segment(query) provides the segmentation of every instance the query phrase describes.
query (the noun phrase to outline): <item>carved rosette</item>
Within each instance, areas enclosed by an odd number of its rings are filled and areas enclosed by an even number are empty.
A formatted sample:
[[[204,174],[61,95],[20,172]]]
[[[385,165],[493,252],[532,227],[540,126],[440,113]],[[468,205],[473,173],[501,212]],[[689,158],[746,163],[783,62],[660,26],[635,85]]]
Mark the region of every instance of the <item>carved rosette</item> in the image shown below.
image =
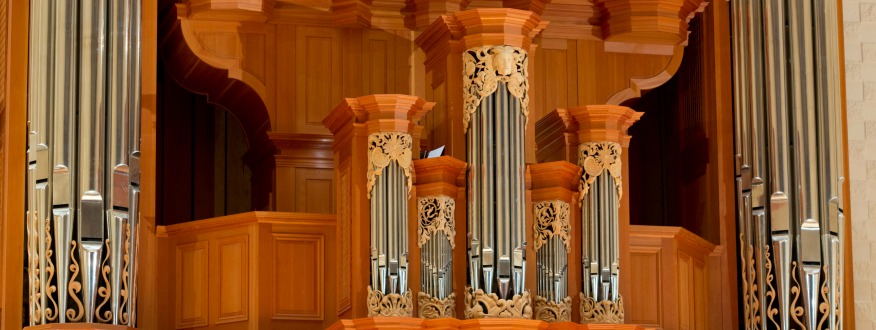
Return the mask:
[[[566,297],[559,303],[545,299],[547,298],[536,295],[534,301],[535,319],[547,322],[567,322],[571,321],[572,300],[571,297]]]
[[[389,165],[391,161],[396,161],[404,173],[407,179],[407,187],[409,194],[412,187],[411,167],[412,169],[412,138],[410,134],[399,132],[382,132],[369,134],[368,143],[369,152],[368,157],[367,189],[369,200],[377,178],[382,174],[384,168]]]
[[[411,290],[407,290],[404,295],[398,294],[388,294],[384,295],[380,290],[373,290],[369,284],[368,289],[368,317],[412,317],[413,305]]]
[[[499,299],[496,294],[486,294],[481,288],[473,292],[471,288],[467,286],[465,301],[465,319],[482,318],[512,318],[531,319],[533,314],[531,298],[529,292],[525,291],[519,295],[514,295],[511,300]]]
[[[505,82],[510,93],[520,102],[521,112],[528,121],[528,53],[520,48],[504,45],[497,46],[484,46],[469,49],[463,53],[463,95],[464,99],[463,126],[466,131],[472,114],[475,113],[482,100],[496,91],[500,82]]]
[[[624,324],[624,311],[622,297],[619,295],[616,301],[605,300],[597,302],[593,297],[586,297],[583,293],[579,293],[581,302],[580,307],[581,323]]]
[[[622,149],[619,143],[612,142],[590,142],[579,144],[579,164],[583,169],[582,177],[579,186],[579,199],[582,200],[587,194],[591,185],[604,171],[608,171],[610,175],[614,178],[616,187],[618,200],[622,198],[623,193],[622,182],[622,162],[621,157]]]
[[[418,313],[419,317],[426,319],[447,318],[451,318],[455,317],[455,293],[452,293],[444,299],[439,299],[423,292],[418,292],[418,307],[419,305]]]
[[[553,200],[538,202],[534,207],[535,218],[534,225],[534,247],[537,252],[552,236],[561,239],[566,248],[567,252],[571,251],[570,240],[571,230],[569,221],[570,217],[570,206],[567,202],[560,200]]]
[[[455,224],[454,220],[455,200],[448,196],[442,195],[419,197],[418,204],[418,244],[422,247],[432,236],[443,232],[450,244],[451,248],[455,248]]]

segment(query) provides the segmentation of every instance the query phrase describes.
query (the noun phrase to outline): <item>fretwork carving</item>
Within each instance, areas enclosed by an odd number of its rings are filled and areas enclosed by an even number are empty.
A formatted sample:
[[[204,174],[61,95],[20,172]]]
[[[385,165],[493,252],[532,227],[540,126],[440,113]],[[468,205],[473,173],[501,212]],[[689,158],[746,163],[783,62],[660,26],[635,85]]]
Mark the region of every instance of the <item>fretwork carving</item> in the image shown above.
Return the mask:
[[[471,287],[466,287],[465,315],[466,319],[481,318],[514,318],[531,319],[533,314],[531,303],[531,298],[529,292],[525,290],[522,294],[514,295],[510,300],[500,299],[495,293],[487,294],[481,289],[472,292]]]
[[[412,317],[413,305],[411,291],[408,289],[404,295],[398,294],[384,294],[378,290],[373,290],[369,284],[368,289],[368,317],[375,317],[379,316],[392,317]]]
[[[547,300],[546,298],[536,295],[534,300],[535,302],[535,319],[547,322],[566,322],[571,321],[572,300],[571,297],[566,297],[559,303]]]
[[[570,252],[571,247],[569,242],[571,233],[569,220],[570,214],[570,206],[567,202],[560,200],[552,200],[539,202],[534,207],[535,218],[534,225],[534,247],[537,252],[551,237],[556,237],[562,240],[567,252]]]
[[[452,293],[444,299],[439,299],[423,292],[418,292],[418,303],[419,307],[418,311],[419,317],[426,319],[445,318],[451,318],[455,317],[455,293]]]
[[[581,323],[595,323],[616,324],[620,324],[624,322],[624,311],[622,297],[618,296],[617,300],[613,301],[609,300],[604,300],[597,302],[593,297],[586,297],[583,293],[579,293],[581,301],[580,309],[581,317]]]
[[[485,46],[469,49],[463,53],[463,89],[464,99],[463,126],[466,131],[472,115],[477,109],[483,99],[496,91],[499,82],[504,82],[512,96],[519,100],[522,114],[528,121],[528,55],[526,51],[520,48],[504,45],[497,46]]]
[[[382,132],[369,134],[368,143],[369,152],[368,157],[369,167],[367,175],[367,188],[369,200],[377,178],[382,174],[384,168],[389,165],[391,161],[395,160],[403,171],[407,179],[407,189],[409,193],[412,187],[411,169],[412,165],[412,138],[410,134],[399,132]]]
[[[583,199],[588,193],[591,185],[604,171],[608,171],[615,181],[618,201],[622,198],[623,193],[622,174],[622,162],[621,158],[622,148],[618,143],[612,142],[591,142],[587,143],[581,143],[579,147],[579,164],[583,169],[582,176],[579,187],[579,199],[583,201]]]
[[[449,196],[439,195],[420,197],[418,203],[418,244],[422,247],[430,238],[439,233],[443,233],[446,237],[450,244],[451,248],[455,248],[455,224],[454,220],[455,200]]]

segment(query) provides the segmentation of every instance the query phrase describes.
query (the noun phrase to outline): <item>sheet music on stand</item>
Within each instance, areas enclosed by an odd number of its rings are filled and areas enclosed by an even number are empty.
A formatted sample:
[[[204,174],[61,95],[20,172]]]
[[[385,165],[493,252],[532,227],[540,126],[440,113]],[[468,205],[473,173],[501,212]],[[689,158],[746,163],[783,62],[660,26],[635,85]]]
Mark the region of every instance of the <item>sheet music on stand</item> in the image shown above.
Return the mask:
[[[436,158],[442,156],[444,152],[445,148],[443,145],[439,147],[430,151],[425,151],[422,158]]]

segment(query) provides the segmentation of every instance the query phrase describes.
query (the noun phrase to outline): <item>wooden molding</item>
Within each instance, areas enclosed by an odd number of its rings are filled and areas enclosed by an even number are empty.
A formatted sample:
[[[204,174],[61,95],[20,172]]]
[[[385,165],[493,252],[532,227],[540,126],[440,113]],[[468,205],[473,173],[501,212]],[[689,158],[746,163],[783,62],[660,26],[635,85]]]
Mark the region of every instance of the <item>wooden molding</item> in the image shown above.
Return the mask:
[[[577,133],[579,129],[578,124],[574,117],[567,109],[560,108],[550,112],[544,116],[535,123],[535,134],[536,158],[539,163],[552,161],[563,160],[576,164],[578,160],[577,149],[579,141]]]
[[[177,5],[184,6],[186,15],[195,19],[221,21],[264,21],[271,15],[274,8],[275,0],[270,0],[187,0]]]
[[[641,97],[645,91],[654,89],[662,85],[674,76],[680,67],[684,52],[684,46],[675,46],[671,59],[664,69],[656,75],[646,78],[634,78],[630,79],[630,86],[614,94],[607,100],[606,104],[619,105],[624,103],[629,100]]]
[[[556,161],[552,162],[529,165],[529,171],[532,178],[532,190],[554,188],[559,188],[574,192],[578,192],[578,185],[581,173],[581,167],[573,163],[566,161]],[[557,198],[536,198],[534,193],[532,201],[537,201]]]
[[[702,11],[708,2],[701,0],[662,0],[648,1],[626,0],[594,0],[595,4],[600,11],[600,25],[604,41],[625,42],[640,44],[679,45],[687,39],[688,23],[695,12]]]
[[[544,13],[546,5],[552,1],[550,0],[502,0],[502,8],[511,8],[529,11],[531,11],[541,16]]]
[[[467,166],[465,162],[449,156],[443,156],[435,158],[419,159],[413,161],[414,173],[414,182],[416,186],[418,196],[440,195],[446,195],[451,197],[455,197],[459,188],[457,184],[457,180],[460,175],[464,173]]]
[[[426,27],[437,20],[443,15],[444,15],[464,10],[472,0],[446,0],[442,1],[420,0],[413,0],[414,13],[408,26],[413,29],[421,29]]]
[[[371,20],[372,16],[371,7],[373,0],[333,0],[331,7],[331,21],[333,25],[342,27],[369,28],[371,25]]]
[[[579,127],[578,134],[578,139],[580,143],[589,142],[601,142],[605,141],[619,143],[622,147],[627,148],[632,137],[626,133],[629,127],[641,118],[644,113],[635,111],[629,107],[610,105],[588,105],[567,109],[573,115]]]
[[[416,124],[436,103],[427,101],[415,96],[396,94],[376,94],[353,98],[346,98],[322,121],[332,133],[336,135],[345,127],[353,123],[365,123],[369,134],[379,132],[405,132],[413,135]]]

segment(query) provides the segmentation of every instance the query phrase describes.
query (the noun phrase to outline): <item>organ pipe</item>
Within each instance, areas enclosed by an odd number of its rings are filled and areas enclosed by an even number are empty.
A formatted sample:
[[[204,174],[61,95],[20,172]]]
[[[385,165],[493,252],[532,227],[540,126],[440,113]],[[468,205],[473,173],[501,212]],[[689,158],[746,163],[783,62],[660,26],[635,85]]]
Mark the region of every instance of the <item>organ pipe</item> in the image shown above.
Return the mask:
[[[136,235],[138,226],[140,66],[139,61],[140,2],[132,0],[115,1],[97,0],[61,1],[32,0],[29,66],[28,121],[27,222],[29,324],[84,322],[134,326]]]
[[[841,228],[844,224],[841,190],[843,184],[840,111],[842,107],[839,88],[838,23],[836,2],[824,0],[786,0],[746,1],[739,0],[732,3],[736,163],[736,175],[743,305],[746,329],[841,329],[839,297],[842,293]]]
[[[468,223],[469,287],[466,293],[466,318],[493,317],[532,318],[529,293],[524,288],[526,263],[524,175],[524,134],[528,113],[527,51],[514,47],[501,45],[473,48],[463,52],[464,106],[463,120],[466,131],[468,170]]]

